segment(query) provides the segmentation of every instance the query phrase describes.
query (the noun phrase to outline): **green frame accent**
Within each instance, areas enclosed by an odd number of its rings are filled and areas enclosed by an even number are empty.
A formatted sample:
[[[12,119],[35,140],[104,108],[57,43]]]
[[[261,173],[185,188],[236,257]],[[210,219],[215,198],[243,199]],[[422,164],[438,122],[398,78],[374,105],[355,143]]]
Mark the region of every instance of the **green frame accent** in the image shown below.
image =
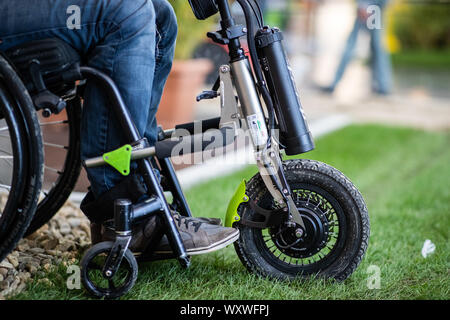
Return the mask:
[[[131,145],[127,144],[113,151],[103,154],[103,160],[108,164],[114,168],[121,174],[124,176],[128,176],[130,173],[130,166],[132,149]]]
[[[230,201],[227,210],[225,220],[225,226],[228,227],[232,227],[234,223],[240,221],[240,217],[238,214],[237,210],[240,204],[244,202],[248,202],[249,198],[246,194],[246,182],[247,181],[243,180],[238,187]]]

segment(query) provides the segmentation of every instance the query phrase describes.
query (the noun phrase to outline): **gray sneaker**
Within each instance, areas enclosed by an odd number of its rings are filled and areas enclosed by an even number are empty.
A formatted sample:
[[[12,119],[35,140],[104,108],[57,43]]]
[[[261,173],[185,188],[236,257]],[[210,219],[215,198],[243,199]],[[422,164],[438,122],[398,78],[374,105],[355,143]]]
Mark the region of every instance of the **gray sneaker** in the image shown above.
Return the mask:
[[[141,254],[152,242],[154,247],[157,243],[153,243],[162,236],[160,231],[163,226],[161,219],[157,215],[153,215],[147,219],[147,220],[132,227],[132,238],[129,245],[129,249],[136,255]],[[99,242],[106,241],[115,241],[116,237],[114,226],[114,220],[109,220],[99,225],[97,224],[91,223],[91,238],[92,246]]]
[[[174,213],[173,217],[188,255],[197,255],[212,252],[223,248],[231,244],[239,238],[239,230],[232,228],[223,227],[216,224],[207,223],[203,220],[199,218],[188,217],[184,217]],[[155,254],[171,254],[172,252],[167,236],[165,234],[164,236],[155,250]]]
[[[206,223],[214,225],[218,225],[221,226],[222,224],[222,220],[219,218],[213,218],[197,217],[193,217],[191,218],[196,219]]]
[[[160,229],[161,225],[161,222],[155,214],[146,221],[132,228],[132,238],[129,249],[135,254],[141,254],[156,236],[156,231]],[[102,241],[115,241],[114,220],[109,220],[101,224],[91,223],[91,240],[93,245]],[[178,214],[172,214],[177,225],[179,221],[187,219],[189,220],[189,224],[195,225],[199,225],[203,224],[218,227],[224,229],[232,229],[220,227],[221,223],[221,219],[217,218],[206,218],[182,217]],[[165,248],[160,246],[166,242],[169,243],[165,234],[157,248]],[[228,243],[218,248],[214,248],[212,251],[222,248],[228,244]],[[172,253],[169,245],[169,250],[163,253]],[[183,241],[187,237],[182,237]],[[188,245],[185,243],[186,249]]]

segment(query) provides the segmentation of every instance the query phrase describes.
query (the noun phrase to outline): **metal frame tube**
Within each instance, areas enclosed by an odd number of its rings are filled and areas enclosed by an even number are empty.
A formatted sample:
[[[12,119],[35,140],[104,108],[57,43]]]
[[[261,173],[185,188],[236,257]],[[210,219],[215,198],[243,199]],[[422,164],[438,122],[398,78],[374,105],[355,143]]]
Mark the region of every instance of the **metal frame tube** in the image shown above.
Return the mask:
[[[133,224],[138,222],[152,214],[156,213],[161,210],[162,206],[161,202],[158,198],[154,197],[142,203],[137,204],[132,206],[132,220]]]
[[[151,157],[155,155],[156,151],[155,147],[149,147],[145,148],[136,150],[133,150],[131,154],[131,160],[138,160]],[[93,158],[89,159],[84,160],[84,166],[88,168],[91,168],[100,166],[108,164],[104,161],[104,160],[102,156]]]
[[[182,216],[193,217],[187,201],[185,197],[170,158],[159,159],[159,161],[162,171],[162,175],[167,178],[168,182],[168,186],[178,206],[178,210]]]
[[[172,217],[170,209],[158,180],[148,159],[144,159],[138,160],[138,166],[147,186],[149,195],[155,195],[161,200],[163,217],[167,228],[168,228],[167,236],[172,248],[180,263],[184,267],[190,266],[190,261],[178,230]],[[109,98],[115,114],[121,125],[125,135],[130,144],[139,141],[141,137],[122,98],[118,89],[113,80],[105,74],[100,71],[90,67],[80,67],[80,72],[86,77],[98,81],[104,88]]]
[[[83,76],[97,80],[99,84],[103,85],[109,98],[116,115],[121,125],[125,135],[127,139],[131,142],[138,141],[141,137],[121,96],[119,90],[112,79],[110,77],[98,70],[90,67],[82,66],[84,67],[80,67],[80,71]]]

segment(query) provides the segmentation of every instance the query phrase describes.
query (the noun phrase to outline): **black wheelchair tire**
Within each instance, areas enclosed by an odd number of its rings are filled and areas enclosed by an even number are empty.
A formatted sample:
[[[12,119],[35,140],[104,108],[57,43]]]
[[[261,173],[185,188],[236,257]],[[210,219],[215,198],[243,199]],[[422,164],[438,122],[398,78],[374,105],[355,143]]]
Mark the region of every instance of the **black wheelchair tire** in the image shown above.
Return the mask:
[[[97,298],[116,299],[129,292],[136,282],[138,274],[138,265],[136,259],[130,249],[126,250],[121,264],[126,263],[130,270],[129,274],[124,285],[118,288],[98,288],[89,275],[91,261],[100,254],[109,254],[114,245],[114,242],[100,242],[91,247],[84,255],[80,263],[81,271],[81,279],[85,288],[89,293]]]
[[[16,187],[20,192],[14,195],[14,202],[10,204],[7,210],[2,213],[2,222],[0,226],[0,261],[2,261],[15,247],[26,231],[36,211],[38,199],[42,184],[43,170],[43,157],[42,138],[36,113],[31,98],[22,82],[17,74],[4,58],[0,55],[0,89],[4,98],[5,103],[1,108],[10,110],[10,124],[16,126],[20,137],[20,148],[23,152],[20,160],[22,163],[21,167],[23,180],[17,181],[17,186],[11,186],[11,190]],[[10,196],[7,201],[10,201]]]

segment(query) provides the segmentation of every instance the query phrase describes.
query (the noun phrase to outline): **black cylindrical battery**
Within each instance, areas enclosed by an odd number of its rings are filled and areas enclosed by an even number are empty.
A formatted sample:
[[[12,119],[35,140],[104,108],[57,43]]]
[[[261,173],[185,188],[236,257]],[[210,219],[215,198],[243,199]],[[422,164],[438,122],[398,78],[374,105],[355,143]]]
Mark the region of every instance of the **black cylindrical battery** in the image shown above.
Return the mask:
[[[255,40],[258,48],[258,54],[265,77],[274,102],[274,107],[279,125],[280,135],[280,142],[284,147],[287,155],[294,155],[307,152],[314,149],[314,144],[313,139],[308,127],[293,76],[283,45],[283,39],[282,32],[277,29],[269,28],[265,27],[257,32]]]

